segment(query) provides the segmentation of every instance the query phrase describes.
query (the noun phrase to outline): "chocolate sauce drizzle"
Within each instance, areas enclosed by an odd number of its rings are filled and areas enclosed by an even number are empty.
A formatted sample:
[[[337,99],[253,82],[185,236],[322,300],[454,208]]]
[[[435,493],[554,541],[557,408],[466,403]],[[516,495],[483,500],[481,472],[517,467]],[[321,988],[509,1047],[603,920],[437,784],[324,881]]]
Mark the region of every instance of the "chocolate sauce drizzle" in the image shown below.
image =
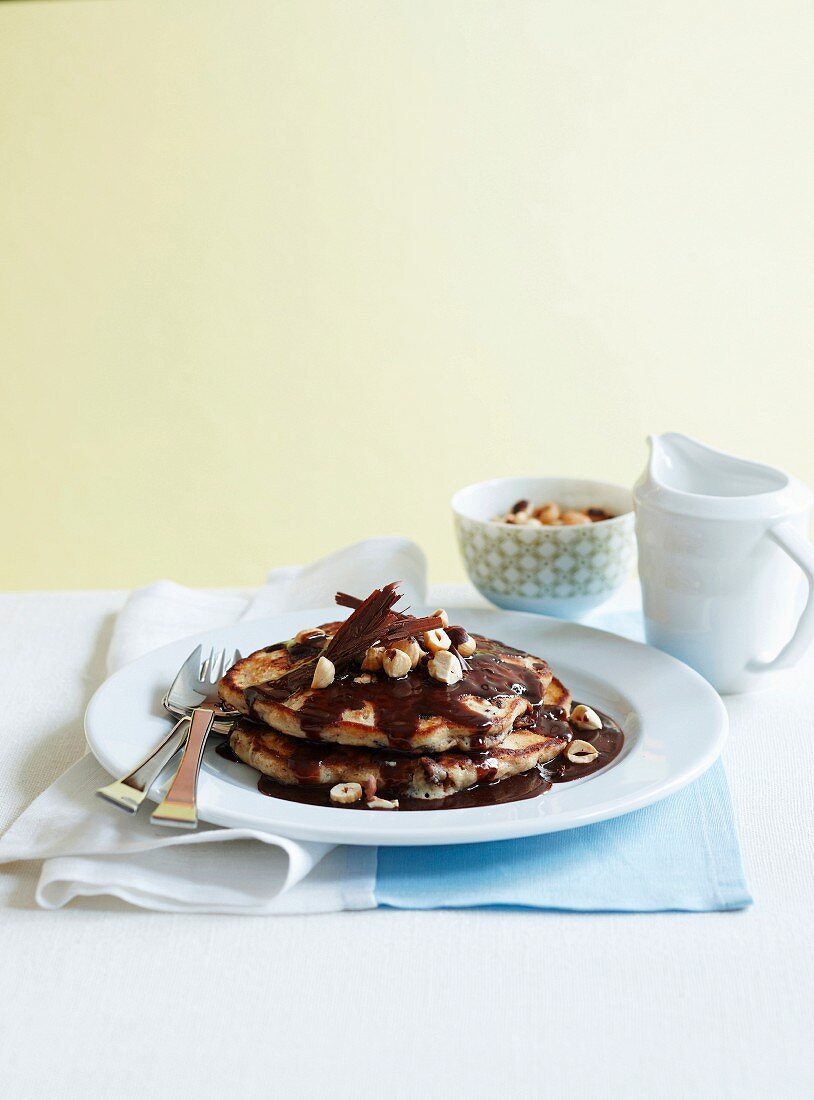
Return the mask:
[[[449,810],[501,804],[533,798],[548,791],[553,784],[540,769],[535,768],[530,771],[506,779],[500,782],[481,784],[443,799],[418,799],[399,796],[399,812],[408,811]],[[329,798],[328,787],[298,787],[279,784],[263,775],[258,782],[258,791],[267,796],[309,805],[337,807]],[[358,802],[344,805],[340,808],[369,811],[363,798]]]
[[[452,686],[435,681],[422,668],[397,681],[378,673],[372,682],[361,685],[353,682],[360,670],[353,669],[340,676],[328,687],[310,695],[298,712],[303,733],[310,740],[319,741],[323,730],[339,723],[344,712],[358,710],[363,701],[374,706],[377,728],[387,731],[391,747],[397,751],[410,752],[421,719],[436,716],[443,718],[451,725],[471,731],[470,747],[475,751],[486,748],[485,734],[492,728],[492,719],[466,706],[465,697],[494,701],[511,696],[524,697],[532,707],[542,702],[541,674],[547,667],[544,661],[535,660],[531,669],[520,660],[506,661],[507,657],[526,657],[522,652],[497,641],[476,636],[478,650],[468,659],[462,680]],[[245,696],[251,715],[259,699],[284,703],[293,695],[288,686],[271,682],[246,689]]]
[[[604,729],[594,732],[579,731],[580,739],[589,741],[599,749],[599,756],[590,764],[576,764],[567,760],[564,752],[549,763],[497,782],[493,782],[494,771],[488,767],[489,753],[483,753],[478,769],[480,780],[475,786],[442,799],[424,799],[406,798],[398,791],[398,771],[393,772],[390,787],[379,789],[382,797],[398,797],[400,811],[449,810],[499,805],[534,798],[546,793],[554,785],[585,778],[608,766],[621,753],[624,743],[624,733],[609,716],[602,714]],[[329,796],[330,787],[325,785],[303,786],[289,786],[278,783],[266,776],[260,776],[257,789],[265,795],[310,805],[335,807]],[[345,805],[342,809],[368,809],[363,799],[356,803]],[[540,721],[562,724],[560,719],[552,717]]]
[[[564,752],[550,762],[501,781],[494,782],[495,769],[490,764],[490,752],[466,755],[477,763],[478,783],[470,789],[439,799],[404,798],[399,789],[412,773],[415,757],[400,756],[387,750],[381,750],[383,783],[378,792],[382,797],[399,797],[399,811],[449,810],[497,805],[534,798],[547,792],[554,785],[582,779],[604,769],[618,757],[624,747],[624,732],[608,715],[600,713],[604,729],[594,732],[579,731],[579,738],[595,745],[599,751],[598,757],[589,764],[570,763]],[[268,796],[310,805],[335,807],[329,796],[330,786],[318,782],[321,766],[327,764],[338,766],[345,760],[353,764],[353,748],[328,743],[318,744],[303,742],[287,761],[301,785],[291,786],[279,783],[267,776],[261,776],[257,785],[260,792]],[[539,708],[516,724],[568,740],[573,737],[562,707]],[[219,755],[230,761],[239,760],[225,739],[216,749]],[[342,809],[368,809],[364,799],[346,806]]]

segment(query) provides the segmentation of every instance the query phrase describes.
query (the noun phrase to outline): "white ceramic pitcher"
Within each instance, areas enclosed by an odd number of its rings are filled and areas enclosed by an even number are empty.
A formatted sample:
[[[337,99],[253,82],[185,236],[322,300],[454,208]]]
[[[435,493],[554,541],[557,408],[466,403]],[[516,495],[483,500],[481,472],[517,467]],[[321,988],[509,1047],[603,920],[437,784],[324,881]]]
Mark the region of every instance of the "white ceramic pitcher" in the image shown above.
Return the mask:
[[[814,549],[805,536],[813,498],[808,487],[777,469],[731,456],[675,432],[649,438],[651,460],[634,489],[639,560],[647,641],[693,666],[721,692],[750,691],[770,683],[772,671],[793,666],[814,639]]]

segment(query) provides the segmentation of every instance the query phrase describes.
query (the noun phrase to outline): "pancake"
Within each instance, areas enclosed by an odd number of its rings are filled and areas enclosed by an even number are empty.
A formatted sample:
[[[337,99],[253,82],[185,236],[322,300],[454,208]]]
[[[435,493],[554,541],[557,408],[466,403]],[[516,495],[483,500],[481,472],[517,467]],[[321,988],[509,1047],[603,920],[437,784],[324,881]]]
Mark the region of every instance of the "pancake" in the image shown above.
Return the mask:
[[[379,793],[417,799],[443,799],[481,783],[496,782],[528,771],[552,760],[562,752],[570,738],[570,728],[565,720],[570,710],[570,692],[555,678],[550,683],[542,705],[520,716],[515,728],[493,749],[482,753],[450,752],[433,755],[412,756],[391,754],[378,750],[335,745],[316,745],[242,721],[230,736],[230,746],[239,759],[279,783],[290,786],[313,787],[355,782],[371,791],[371,782]]]
[[[392,680],[382,672],[362,673],[358,666],[338,677],[330,686],[317,690],[309,688],[292,693],[274,686],[274,681],[309,654],[308,647],[280,644],[260,650],[234,665],[219,684],[219,696],[231,708],[291,737],[363,748],[381,748],[416,754],[451,751],[478,752],[496,747],[512,731],[518,718],[542,700],[553,676],[546,661],[495,641],[473,634],[477,649],[469,659],[463,680],[450,686],[434,680],[422,664],[402,679]],[[329,622],[320,628],[330,639],[341,624]]]

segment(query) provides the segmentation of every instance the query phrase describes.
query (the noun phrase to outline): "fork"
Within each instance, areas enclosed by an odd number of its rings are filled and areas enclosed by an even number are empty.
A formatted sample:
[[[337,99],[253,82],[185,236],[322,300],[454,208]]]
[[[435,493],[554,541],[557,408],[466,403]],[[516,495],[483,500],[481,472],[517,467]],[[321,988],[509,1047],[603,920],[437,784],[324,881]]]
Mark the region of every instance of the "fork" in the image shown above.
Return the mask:
[[[226,650],[215,652],[214,647],[201,667],[195,692],[202,700],[190,710],[190,724],[182,757],[176,774],[162,801],[151,814],[152,824],[193,829],[198,825],[197,804],[197,785],[203,753],[208,736],[217,717],[223,713],[216,689],[218,682],[241,655],[237,652],[229,659]]]

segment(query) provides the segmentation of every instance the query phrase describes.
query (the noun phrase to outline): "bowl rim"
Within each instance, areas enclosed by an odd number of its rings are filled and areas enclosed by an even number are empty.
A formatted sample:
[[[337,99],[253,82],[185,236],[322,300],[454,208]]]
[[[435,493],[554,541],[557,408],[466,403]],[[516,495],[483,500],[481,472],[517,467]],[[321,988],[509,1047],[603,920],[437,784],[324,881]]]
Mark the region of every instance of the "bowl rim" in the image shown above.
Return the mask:
[[[516,475],[488,479],[461,487],[453,495],[450,501],[450,505],[455,515],[472,523],[503,527],[508,531],[519,533],[532,529],[536,535],[568,532],[585,534],[608,525],[627,523],[634,514],[634,503],[633,492],[630,487],[616,483],[581,477],[564,477],[537,475]],[[498,524],[491,519],[474,516],[461,508],[460,499],[464,494],[480,489],[484,489],[504,483],[522,480],[545,481],[594,485],[601,489],[610,489],[626,493],[630,499],[630,507],[617,515],[590,525],[565,525],[561,526],[545,525],[538,527],[528,528],[524,525]]]

